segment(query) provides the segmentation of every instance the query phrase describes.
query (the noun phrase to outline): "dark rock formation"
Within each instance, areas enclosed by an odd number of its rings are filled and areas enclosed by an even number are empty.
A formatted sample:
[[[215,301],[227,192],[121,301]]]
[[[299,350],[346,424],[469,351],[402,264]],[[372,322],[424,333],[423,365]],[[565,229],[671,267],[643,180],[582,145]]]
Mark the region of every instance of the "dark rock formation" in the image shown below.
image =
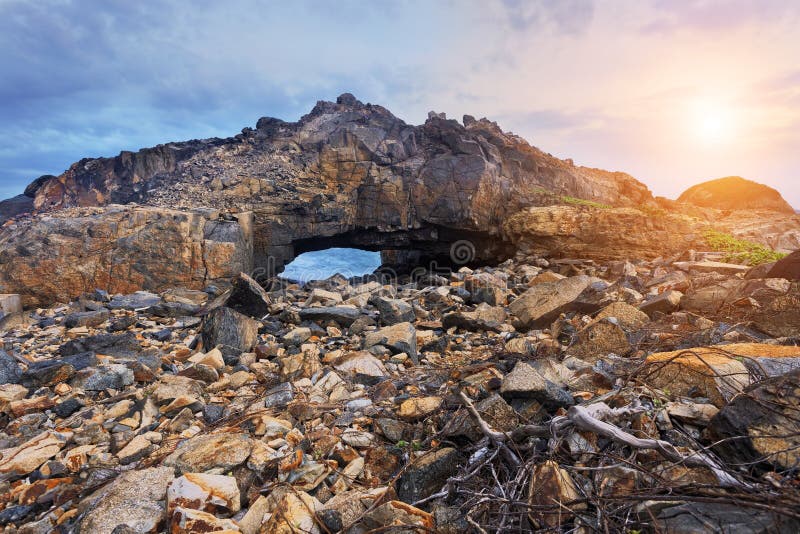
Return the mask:
[[[546,154],[486,119],[467,121],[466,125],[435,115],[419,127],[406,124],[379,105],[363,104],[347,93],[334,102],[319,102],[311,112],[294,124],[264,117],[235,137],[167,144],[111,158],[83,159],[58,177],[43,177],[32,191],[36,210],[51,210],[65,207],[136,203],[175,209],[213,208],[235,213],[252,210],[255,216],[255,266],[278,270],[298,253],[331,246],[329,239],[344,238],[349,243],[375,250],[422,249],[424,258],[448,258],[450,244],[464,231],[475,231],[476,257],[484,259],[504,254],[498,238],[504,218],[526,206],[539,204],[553,196],[568,195],[615,205],[637,205],[653,201],[648,189],[629,175],[575,166]]]
[[[732,176],[709,181],[693,186],[680,195],[677,201],[698,206],[715,208],[725,210],[764,209],[795,215],[794,209],[782,198],[779,192],[772,188],[737,176]]]

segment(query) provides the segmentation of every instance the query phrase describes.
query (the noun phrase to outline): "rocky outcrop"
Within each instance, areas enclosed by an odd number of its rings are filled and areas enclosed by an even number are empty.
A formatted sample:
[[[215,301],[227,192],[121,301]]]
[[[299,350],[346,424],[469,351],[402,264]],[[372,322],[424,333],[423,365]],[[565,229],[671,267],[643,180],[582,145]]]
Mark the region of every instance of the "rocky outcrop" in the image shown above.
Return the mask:
[[[230,212],[253,211],[255,227],[255,260],[258,267],[278,270],[298,253],[331,246],[332,239],[375,250],[420,249],[423,259],[447,260],[451,243],[470,231],[477,257],[485,260],[510,253],[497,238],[504,220],[519,209],[566,195],[617,205],[637,205],[653,201],[648,188],[628,175],[581,167],[548,155],[488,120],[466,117],[463,124],[434,114],[421,126],[408,125],[381,106],[364,104],[346,93],[335,102],[321,102],[295,124],[265,117],[233,138],[172,143],[111,158],[85,159],[74,164],[62,175],[41,178],[31,190],[36,210],[130,202],[173,209],[214,208]]]
[[[125,293],[143,289],[157,291],[173,287],[200,289],[211,283],[228,282],[234,274],[252,271],[252,217],[246,213],[233,218],[220,218],[219,212],[211,210],[180,211],[161,208],[125,206],[110,206],[102,208],[61,210],[39,217],[17,221],[0,232],[0,292],[20,294],[26,307],[57,301],[70,301],[84,292],[98,288],[114,293]]]
[[[504,226],[505,233],[516,246],[528,252],[557,257],[574,257],[595,259],[648,258],[678,253],[703,243],[702,231],[703,227],[697,220],[678,214],[660,214],[656,216],[649,212],[631,208],[606,209],[591,207],[567,206],[530,207],[510,217]]]
[[[734,210],[757,209],[774,211],[794,215],[794,210],[783,198],[778,191],[768,186],[736,176],[732,176],[704,182],[691,187],[679,196],[678,202],[687,203],[697,206],[715,208],[723,210]]]

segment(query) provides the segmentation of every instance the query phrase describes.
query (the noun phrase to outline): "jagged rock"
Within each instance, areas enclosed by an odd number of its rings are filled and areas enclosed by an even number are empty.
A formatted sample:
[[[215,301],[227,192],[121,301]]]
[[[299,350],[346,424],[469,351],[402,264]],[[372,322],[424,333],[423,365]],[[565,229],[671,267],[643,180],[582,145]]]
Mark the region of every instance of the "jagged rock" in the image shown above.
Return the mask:
[[[475,404],[476,409],[493,430],[501,432],[511,432],[520,422],[519,416],[507,402],[497,393]],[[463,436],[473,441],[477,441],[484,437],[471,415],[463,413],[456,416],[445,429],[446,435],[453,437]]]
[[[391,299],[378,296],[369,301],[379,310],[381,324],[386,325],[392,325],[406,322],[413,323],[415,319],[415,315],[412,306],[408,303],[399,299]]]
[[[302,320],[317,321],[333,321],[340,325],[347,327],[353,324],[361,314],[361,310],[355,307],[345,306],[333,306],[329,307],[313,307],[300,310],[299,315]]]
[[[683,294],[679,291],[669,290],[649,298],[639,306],[640,310],[652,318],[657,314],[668,314],[673,312],[679,308]]]
[[[398,480],[396,486],[398,496],[404,503],[413,504],[439,490],[450,476],[456,471],[462,459],[461,455],[455,448],[442,448],[430,453],[422,455],[407,466]]]
[[[618,324],[627,331],[636,331],[650,321],[647,314],[635,307],[624,302],[615,302],[602,309],[595,317],[595,320],[609,319],[614,318]]]
[[[442,319],[442,326],[447,329],[454,327],[460,328],[469,331],[500,331],[506,319],[507,314],[503,308],[498,306],[491,306],[485,303],[478,305],[474,311],[468,312],[455,312],[445,315]]]
[[[567,350],[568,354],[572,355],[587,361],[592,362],[605,357],[612,353],[621,356],[627,355],[632,349],[624,328],[613,318],[605,319],[597,319],[578,332],[574,342]]]
[[[244,315],[257,319],[261,319],[269,313],[270,299],[267,293],[256,280],[244,273],[240,273],[233,279],[231,291],[224,299],[224,306]]]
[[[186,473],[171,482],[167,490],[167,515],[171,517],[178,507],[202,511],[218,515],[232,515],[240,510],[240,492],[235,478],[230,476],[216,475],[201,473]]]
[[[115,295],[108,304],[109,309],[121,309],[133,311],[136,310],[150,308],[160,303],[161,299],[159,295],[145,291],[138,291],[128,295]]]
[[[368,352],[364,351],[348,353],[335,362],[334,367],[339,371],[372,377],[381,378],[387,376],[388,373],[383,363],[377,358]]]
[[[100,334],[67,342],[60,346],[58,352],[63,357],[73,356],[78,354],[89,353],[96,353],[119,358],[135,358],[137,354],[141,353],[142,347],[136,336],[132,331],[118,334]]]
[[[519,361],[509,374],[504,377],[501,385],[500,392],[504,397],[533,399],[546,406],[554,408],[570,406],[574,404],[573,397],[559,385],[546,378],[532,366],[525,362]]]
[[[251,214],[240,215],[241,222],[226,223],[235,228],[224,236],[218,232],[217,211],[179,211],[167,208],[111,206],[73,211],[59,211],[40,217],[20,221],[12,227],[0,231],[0,291],[20,294],[26,306],[48,304],[56,300],[68,301],[98,287],[113,293],[126,293],[142,289],[157,291],[178,286],[200,289],[205,284],[213,280],[224,281],[242,271],[252,271],[252,255],[249,251]],[[24,249],[25,254],[11,254]]]
[[[791,280],[800,280],[800,250],[797,250],[778,261],[771,267],[764,278],[781,278]]]
[[[80,512],[84,514],[80,523],[80,531],[102,534],[112,534],[119,525],[125,525],[141,533],[157,532],[164,519],[165,508],[164,501],[168,485],[174,477],[172,469],[167,467],[158,467],[123,473],[115,480],[82,501],[79,506]]]
[[[752,360],[757,363],[761,359],[792,359],[800,357],[800,348],[796,347],[748,343],[701,347],[684,350],[652,354],[646,358],[643,380],[652,386],[669,391],[671,395],[676,395],[689,397],[696,396],[706,397],[719,408],[750,384],[752,374],[744,360]]]
[[[182,473],[193,472],[203,472],[218,468],[228,470],[243,464],[250,455],[253,447],[253,441],[244,434],[222,433],[218,434],[203,435],[190,439],[183,443],[170,455],[162,462],[168,466],[174,466],[177,471]]]
[[[101,391],[109,389],[121,389],[133,383],[134,381],[134,372],[124,365],[118,364],[104,364],[93,368],[89,368],[78,372],[72,380],[70,385],[89,391]]]
[[[768,379],[744,389],[744,394],[738,396],[725,406],[714,416],[709,425],[709,431],[715,442],[715,449],[723,458],[736,463],[764,462],[780,470],[790,470],[800,468],[800,425],[795,416],[800,405],[800,370],[795,370],[780,376]]]
[[[17,384],[20,380],[23,374],[23,371],[16,359],[6,353],[4,350],[0,349],[0,385],[7,384]]]
[[[59,452],[71,436],[70,434],[54,432],[44,432],[18,446],[0,451],[0,477],[4,478],[25,476],[36,469]]]
[[[523,327],[531,327],[548,325],[561,314],[569,310],[572,304],[591,282],[590,278],[586,276],[576,276],[557,281],[538,284],[529,289],[509,305],[509,311],[517,317]]]
[[[258,330],[261,324],[252,318],[225,307],[221,307],[214,310],[205,317],[202,328],[203,340],[204,347],[210,348],[221,346],[228,348],[239,353],[248,352],[255,346],[258,340]]]
[[[64,326],[68,328],[83,327],[94,327],[98,326],[106,321],[110,318],[110,312],[107,310],[99,310],[95,311],[91,311],[75,313],[66,316],[64,320]]]
[[[406,353],[417,364],[417,339],[416,330],[411,323],[397,323],[397,324],[379,329],[378,331],[368,333],[365,337],[364,344],[364,348],[367,349],[376,345],[382,345],[390,349],[396,353]]]
[[[377,507],[369,511],[364,517],[364,522],[367,527],[375,530],[390,529],[394,532],[405,533],[434,530],[435,525],[432,515],[426,512],[401,501],[392,500]]]
[[[686,262],[677,262],[673,263],[674,266],[685,271],[705,273],[715,272],[724,274],[733,275],[740,273],[746,273],[750,268],[745,265],[736,264],[713,261],[688,261]]]
[[[586,504],[582,502],[573,502],[581,500],[581,496],[569,473],[551,460],[535,466],[531,478],[529,490],[529,502],[532,507],[537,507],[538,509],[529,513],[531,521],[541,529],[556,528],[575,517],[573,511],[581,511],[586,509]]]
[[[318,525],[315,514],[322,509],[322,504],[318,500],[304,492],[298,491],[296,492],[287,492],[280,501],[276,502],[270,518],[261,527],[260,534],[291,534],[297,532],[301,532],[309,534],[320,534],[321,530]]]
[[[398,411],[398,416],[404,419],[414,421],[425,417],[437,411],[443,403],[443,398],[430,396],[432,397],[425,397],[408,399],[402,402]]]
[[[229,519],[224,519],[218,518],[211,514],[201,511],[188,508],[178,507],[173,512],[170,517],[170,532],[206,533],[217,532],[228,534],[240,531],[235,522]]]
[[[797,519],[768,511],[764,511],[738,505],[721,503],[687,503],[669,507],[658,513],[656,524],[661,531],[673,534],[694,534],[700,532],[717,532],[725,534],[760,534],[770,532],[788,534],[800,530],[800,523]]]

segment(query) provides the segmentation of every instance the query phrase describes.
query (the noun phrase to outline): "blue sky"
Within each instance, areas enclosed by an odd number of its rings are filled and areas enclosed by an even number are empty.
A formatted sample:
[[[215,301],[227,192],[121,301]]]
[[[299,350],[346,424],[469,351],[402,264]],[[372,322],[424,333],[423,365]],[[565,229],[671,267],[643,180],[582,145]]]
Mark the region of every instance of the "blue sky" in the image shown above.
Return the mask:
[[[429,110],[489,117],[547,151],[585,165],[630,172],[658,194],[674,197],[696,181],[737,174],[777,187],[794,206],[800,207],[800,66],[797,62],[800,3],[792,1],[639,1],[545,0],[355,2],[180,1],[0,0],[0,198],[15,195],[40,174],[59,174],[81,157],[107,156],[167,141],[231,135],[265,115],[294,121],[319,101],[350,91],[362,100],[383,105],[411,124],[423,122]]]

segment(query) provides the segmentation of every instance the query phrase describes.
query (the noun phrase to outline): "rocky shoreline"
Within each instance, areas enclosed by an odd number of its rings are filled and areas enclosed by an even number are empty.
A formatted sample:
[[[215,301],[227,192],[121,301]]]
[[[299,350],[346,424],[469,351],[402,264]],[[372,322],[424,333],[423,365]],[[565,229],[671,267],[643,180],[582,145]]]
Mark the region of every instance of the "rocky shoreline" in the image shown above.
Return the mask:
[[[234,278],[231,288],[109,295],[103,291],[88,292],[75,302],[37,310],[5,325],[0,354],[0,474],[1,522],[8,533],[245,532],[511,532],[534,531],[795,532],[797,528],[798,407],[800,386],[800,272],[784,260],[780,278],[701,258],[601,262],[519,254],[498,266],[390,280],[347,280],[338,276],[301,287],[275,278],[264,289],[245,274]]]

